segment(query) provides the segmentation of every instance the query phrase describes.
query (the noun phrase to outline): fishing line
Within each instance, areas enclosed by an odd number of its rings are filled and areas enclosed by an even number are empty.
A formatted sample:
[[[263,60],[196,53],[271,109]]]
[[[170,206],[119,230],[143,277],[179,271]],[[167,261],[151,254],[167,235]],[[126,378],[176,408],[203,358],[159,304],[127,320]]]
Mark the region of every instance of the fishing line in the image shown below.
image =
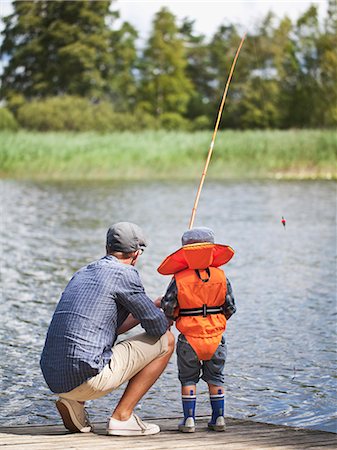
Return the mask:
[[[268,115],[268,112],[265,105],[266,105],[266,98],[267,100],[266,91],[264,85],[264,84],[261,79],[263,71],[262,73],[261,74],[256,76],[258,80],[259,88],[260,94],[261,92],[263,117],[265,117],[267,121],[267,125],[269,129],[270,123]],[[254,40],[254,38],[253,37],[252,42],[254,57],[256,65],[256,70],[258,71],[260,66],[262,71],[264,69],[262,65],[262,59],[258,57],[258,52],[256,46],[256,35]],[[282,217],[280,221],[283,226],[283,229],[286,230],[286,220],[283,214]],[[270,39],[269,35],[267,39]],[[268,68],[265,69],[268,70]]]
[[[212,137],[211,143],[209,148],[207,157],[206,161],[197,192],[189,224],[189,230],[193,227],[196,212],[198,205],[201,192],[208,168],[213,150],[215,140],[221,118],[227,95],[229,87],[233,74],[237,60],[243,44],[246,37],[246,32],[242,38],[232,63],[225,87],[218,113],[216,122]]]

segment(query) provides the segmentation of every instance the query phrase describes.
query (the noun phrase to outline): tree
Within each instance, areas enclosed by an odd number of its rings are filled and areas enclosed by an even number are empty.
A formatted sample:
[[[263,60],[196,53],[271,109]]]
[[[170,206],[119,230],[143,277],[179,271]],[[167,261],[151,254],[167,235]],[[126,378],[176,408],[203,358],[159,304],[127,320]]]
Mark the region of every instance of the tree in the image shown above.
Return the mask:
[[[209,44],[210,60],[212,82],[211,83],[212,90],[210,98],[210,109],[213,113],[214,123],[216,117],[219,105],[234,56],[241,39],[235,26],[231,24],[221,24],[213,36]],[[225,128],[237,128],[241,126],[240,119],[240,112],[242,96],[242,88],[249,72],[247,45],[246,44],[241,53],[237,63],[228,95],[228,106],[225,111],[223,120]]]
[[[277,76],[277,72],[275,62],[277,51],[277,47],[274,42],[275,38],[275,17],[270,11],[262,20],[254,34],[250,35],[248,39],[247,52],[249,56],[246,59],[246,65],[248,70],[245,81],[242,84],[242,92],[241,101],[239,107],[242,120],[242,125],[246,128],[277,128],[279,125],[279,120],[280,112],[278,106],[280,85]]]
[[[292,109],[293,105],[293,96],[296,91],[298,82],[298,76],[300,69],[300,64],[296,52],[296,41],[294,35],[293,25],[291,21],[288,17],[284,17],[280,22],[274,33],[273,41],[272,41],[274,57],[274,64],[277,74],[277,80],[279,89],[277,103],[279,114],[279,128],[288,128],[293,126],[293,113]]]
[[[187,107],[186,116],[190,119],[195,119],[196,117],[207,116],[212,119],[214,112],[209,110],[209,104],[212,93],[212,78],[209,47],[205,40],[205,35],[194,33],[194,21],[185,18],[179,30],[180,35],[184,43],[186,62],[187,60],[186,74],[193,86],[193,90]],[[209,123],[211,126],[211,119]]]
[[[319,85],[320,73],[318,53],[318,42],[320,38],[320,34],[317,10],[316,6],[311,6],[297,21],[295,30],[296,38],[296,57],[298,61],[298,66],[297,81],[289,107],[289,111],[291,115],[291,125],[301,127],[312,127],[319,126],[321,122],[320,113],[320,100]]]
[[[5,27],[3,33],[4,39],[0,50],[9,56],[9,62],[2,76],[1,94],[7,99],[16,94],[21,94],[28,98],[41,97],[65,94],[85,96],[93,98],[99,98],[107,87],[109,70],[112,63],[112,53],[109,47],[110,37],[110,29],[105,25],[108,18],[113,19],[117,15],[109,10],[111,1],[58,1],[34,0],[30,1],[13,1],[14,13],[4,18]]]
[[[321,116],[323,121],[323,125],[328,126],[337,126],[337,60],[336,48],[337,38],[337,4],[335,0],[329,0],[328,5],[328,14],[325,23],[324,32],[321,36],[318,43],[320,71],[321,76],[320,81]]]
[[[141,71],[142,81],[141,92],[143,108],[152,114],[158,117],[163,113],[174,112],[181,114],[185,113],[192,89],[191,83],[186,75],[186,68],[187,62],[185,56],[183,42],[179,36],[179,32],[176,22],[175,16],[166,8],[162,8],[155,16],[153,23],[153,29],[143,55]]]
[[[107,90],[116,110],[125,112],[126,111],[132,112],[136,108],[137,94],[137,87],[135,73],[135,68],[139,65],[136,47],[136,41],[138,34],[133,26],[126,22],[124,22],[120,29],[111,33],[111,49],[114,61],[111,67],[111,72],[109,78],[110,81]]]

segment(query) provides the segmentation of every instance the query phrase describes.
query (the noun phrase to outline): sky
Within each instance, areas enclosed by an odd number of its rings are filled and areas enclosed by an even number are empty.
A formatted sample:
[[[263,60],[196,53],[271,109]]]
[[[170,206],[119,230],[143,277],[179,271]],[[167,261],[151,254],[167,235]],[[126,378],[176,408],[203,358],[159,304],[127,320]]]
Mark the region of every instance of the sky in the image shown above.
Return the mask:
[[[154,15],[161,7],[166,7],[180,19],[187,17],[191,19],[195,19],[195,30],[207,36],[212,36],[220,25],[226,21],[233,23],[238,23],[249,29],[258,19],[265,16],[269,10],[274,12],[276,16],[281,17],[287,15],[294,21],[313,4],[317,6],[321,17],[325,16],[327,9],[327,0],[308,1],[288,0],[276,0],[272,1],[262,0],[257,1],[249,0],[244,1],[222,0],[211,0],[207,1],[189,0],[173,0],[169,1],[153,0],[118,0],[116,4],[117,8],[120,12],[122,20],[126,20],[132,23],[144,39],[148,35]]]
[[[312,1],[300,0],[276,0],[272,1],[266,0],[253,1],[253,0],[238,1],[230,0],[172,0],[168,1],[156,0],[116,0],[115,7],[120,13],[121,21],[129,21],[137,30],[140,34],[141,40],[145,40],[148,36],[155,13],[162,7],[166,7],[176,16],[178,20],[187,17],[195,20],[194,30],[209,37],[212,36],[220,25],[225,22],[236,23],[243,25],[248,30],[259,18],[264,17],[271,9],[279,18],[288,15],[292,20],[296,20],[302,13],[308,9],[311,4],[317,5],[321,17],[326,16],[327,6],[327,0],[316,0]],[[10,13],[12,9],[10,0],[0,0],[0,17]]]

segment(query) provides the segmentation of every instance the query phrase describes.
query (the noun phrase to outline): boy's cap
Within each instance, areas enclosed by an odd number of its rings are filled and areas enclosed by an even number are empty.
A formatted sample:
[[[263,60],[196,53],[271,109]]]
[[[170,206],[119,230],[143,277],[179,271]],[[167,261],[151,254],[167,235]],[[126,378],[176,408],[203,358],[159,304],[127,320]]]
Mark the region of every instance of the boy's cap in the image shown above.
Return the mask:
[[[136,251],[142,248],[147,246],[147,242],[145,238],[144,234],[141,228],[137,225],[133,223],[127,222],[120,222],[111,226],[107,233],[106,245],[112,250],[125,253]]]
[[[214,232],[210,228],[202,227],[186,230],[182,237],[182,247],[166,257],[157,269],[160,274],[167,275],[175,274],[186,269],[202,269],[208,267],[219,267],[227,263],[234,256],[234,251],[230,246],[214,243]]]
[[[183,235],[182,236],[182,246],[188,245],[190,244],[206,242],[210,243],[214,243],[214,233],[212,229],[205,227],[196,227],[189,230],[185,231]]]

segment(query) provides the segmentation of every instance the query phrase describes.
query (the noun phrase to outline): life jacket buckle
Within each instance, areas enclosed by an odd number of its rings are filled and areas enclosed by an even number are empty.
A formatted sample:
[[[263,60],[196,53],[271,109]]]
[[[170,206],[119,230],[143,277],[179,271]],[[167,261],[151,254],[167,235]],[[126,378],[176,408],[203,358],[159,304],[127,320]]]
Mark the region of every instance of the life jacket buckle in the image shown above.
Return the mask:
[[[218,314],[222,314],[224,313],[223,309],[223,305],[217,306],[213,306],[207,307],[207,305],[203,304],[203,306],[199,308],[195,308],[179,309],[179,316],[202,316],[204,317],[209,315]]]

